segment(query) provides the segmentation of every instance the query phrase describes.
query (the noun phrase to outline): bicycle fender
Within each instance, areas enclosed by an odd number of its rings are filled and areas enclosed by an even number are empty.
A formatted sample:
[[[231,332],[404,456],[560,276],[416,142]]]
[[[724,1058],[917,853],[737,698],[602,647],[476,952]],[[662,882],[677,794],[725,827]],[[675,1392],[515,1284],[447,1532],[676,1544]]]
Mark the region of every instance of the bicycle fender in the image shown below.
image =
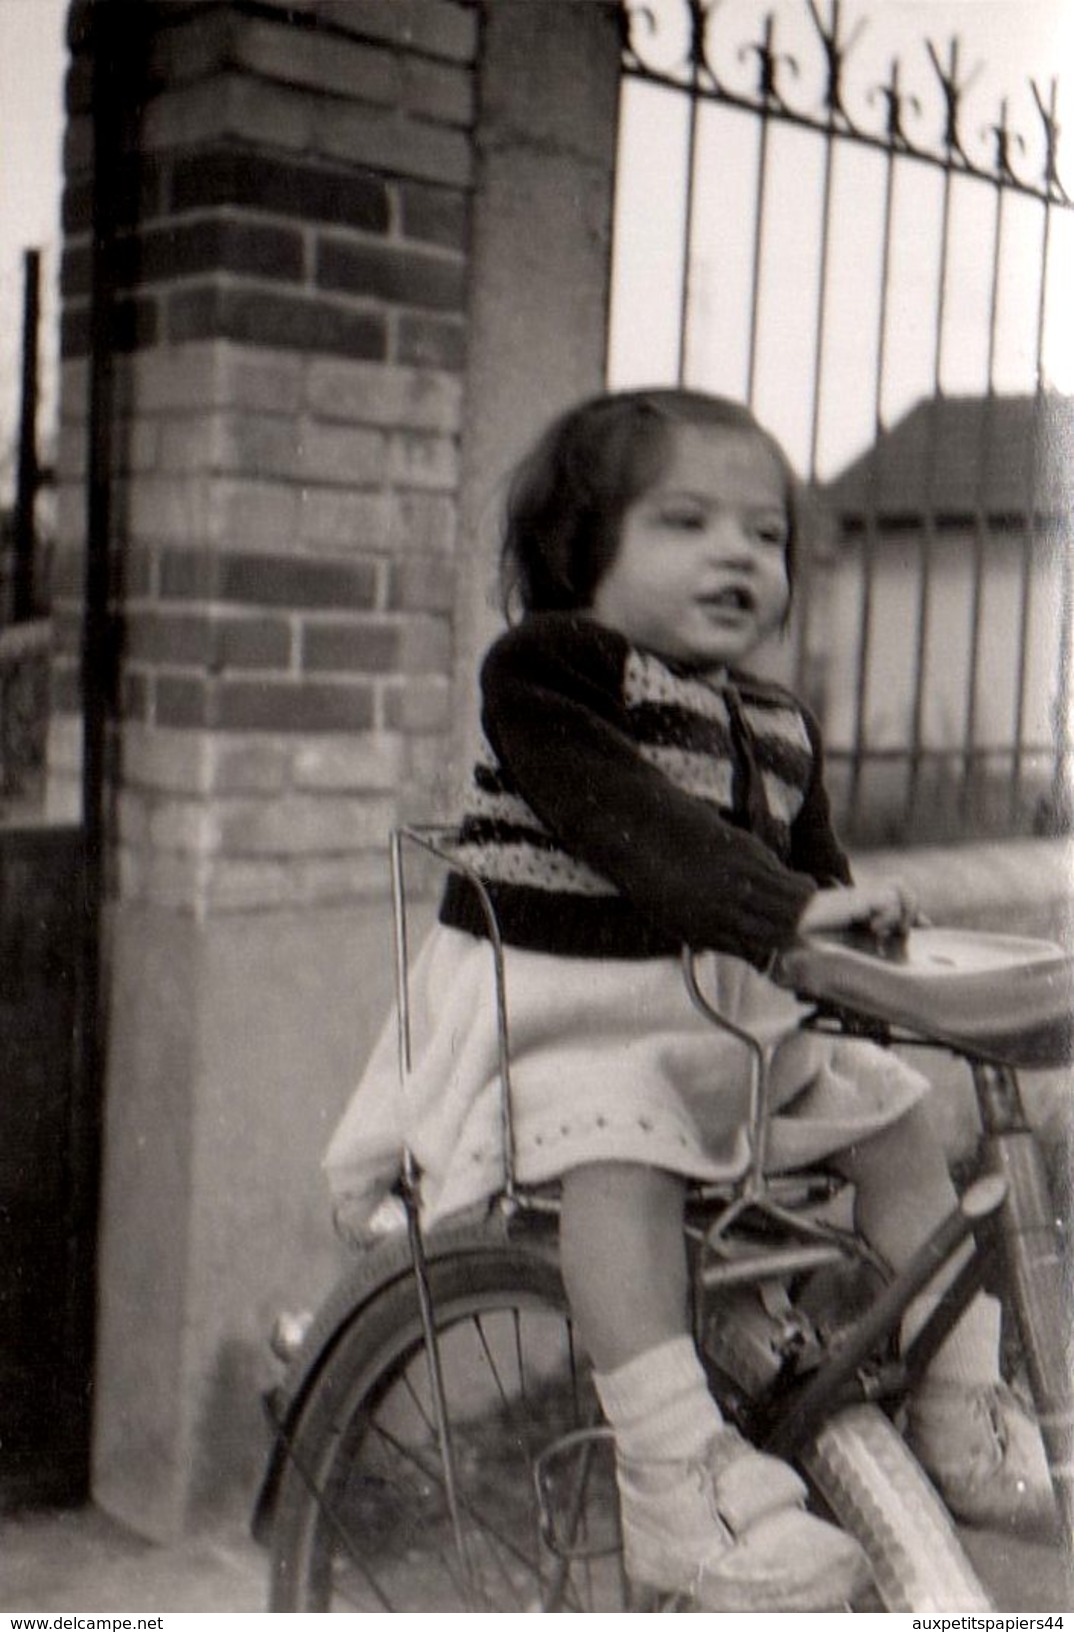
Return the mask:
[[[262,1398],[273,1436],[265,1470],[254,1504],[250,1530],[257,1541],[266,1542],[270,1533],[276,1493],[290,1435],[312,1387],[342,1335],[370,1304],[389,1288],[414,1272],[408,1235],[401,1231],[361,1254],[343,1274],[316,1313],[315,1318],[278,1384]],[[542,1257],[555,1258],[555,1230],[543,1229],[520,1230],[496,1211],[483,1222],[433,1230],[422,1239],[428,1262],[459,1255],[478,1256],[508,1246],[524,1246]]]

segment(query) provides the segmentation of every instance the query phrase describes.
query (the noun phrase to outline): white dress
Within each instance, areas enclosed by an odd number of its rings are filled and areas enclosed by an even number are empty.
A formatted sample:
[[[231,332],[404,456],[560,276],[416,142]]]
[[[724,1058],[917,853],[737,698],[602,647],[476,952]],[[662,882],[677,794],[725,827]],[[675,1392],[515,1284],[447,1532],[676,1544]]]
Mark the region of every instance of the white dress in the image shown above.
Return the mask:
[[[519,1181],[544,1184],[580,1164],[601,1161],[639,1162],[710,1182],[738,1175],[748,1160],[749,1065],[746,1046],[699,1015],[689,998],[678,959],[572,958],[505,947],[514,1167]],[[410,971],[411,1070],[401,1082],[395,1016],[389,1018],[327,1151],[324,1165],[336,1204],[346,1200],[349,1225],[371,1214],[399,1176],[404,1143],[420,1164],[423,1219],[429,1226],[500,1191],[504,1178],[504,1138],[493,964],[489,944],[450,927],[436,926]],[[778,1049],[772,1076],[768,1168],[779,1171],[811,1163],[870,1136],[899,1119],[928,1089],[928,1081],[891,1052],[863,1040],[835,1038],[797,1030],[803,1007],[742,959],[709,952],[699,961],[704,991],[726,1017]]]

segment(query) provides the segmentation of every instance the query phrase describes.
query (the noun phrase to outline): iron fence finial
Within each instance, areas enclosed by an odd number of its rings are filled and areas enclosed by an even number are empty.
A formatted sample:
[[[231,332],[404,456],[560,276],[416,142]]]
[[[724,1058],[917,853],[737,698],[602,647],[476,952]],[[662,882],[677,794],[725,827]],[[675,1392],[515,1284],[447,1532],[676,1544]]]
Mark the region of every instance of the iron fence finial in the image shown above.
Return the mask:
[[[965,164],[970,163],[962,142],[959,126],[962,98],[979,75],[981,68],[980,63],[964,81],[959,82],[959,65],[960,43],[957,37],[952,37],[948,49],[948,67],[944,67],[931,41],[926,41],[926,48],[936,74],[944,100],[945,116],[943,143],[948,159],[957,159]]]
[[[1044,131],[1045,153],[1042,180],[1048,198],[1069,204],[1071,200],[1058,175],[1058,154],[1061,131],[1057,116],[1058,82],[1054,76],[1049,84],[1049,101],[1046,107],[1037,83],[1031,78],[1030,85]]]
[[[1025,144],[1021,136],[1010,128],[1008,117],[1009,113],[1009,103],[1007,98],[1003,98],[1000,105],[1000,113],[998,123],[985,127],[985,131],[992,134],[995,140],[994,151],[994,164],[996,179],[1005,182],[1018,180],[1011,164],[1011,153],[1012,143],[1024,151]]]
[[[917,97],[903,92],[901,86],[901,61],[893,57],[888,82],[875,88],[885,103],[887,111],[885,125],[887,138],[892,148],[904,151],[913,150],[903,126],[903,109],[908,105],[920,114],[921,104]]]
[[[760,105],[767,109],[785,109],[785,104],[777,83],[778,63],[785,62],[796,76],[799,71],[798,64],[793,55],[775,51],[775,17],[773,13],[767,13],[764,22],[764,35],[762,41],[742,47],[739,53],[740,61],[752,55],[758,59],[758,70],[757,95]]]
[[[808,8],[825,54],[826,74],[824,105],[831,119],[840,118],[849,123],[842,95],[842,73],[845,60],[866,27],[864,17],[858,20],[848,40],[840,41],[841,19],[841,0],[831,0],[830,22],[826,25],[821,16],[815,0],[808,0]]]

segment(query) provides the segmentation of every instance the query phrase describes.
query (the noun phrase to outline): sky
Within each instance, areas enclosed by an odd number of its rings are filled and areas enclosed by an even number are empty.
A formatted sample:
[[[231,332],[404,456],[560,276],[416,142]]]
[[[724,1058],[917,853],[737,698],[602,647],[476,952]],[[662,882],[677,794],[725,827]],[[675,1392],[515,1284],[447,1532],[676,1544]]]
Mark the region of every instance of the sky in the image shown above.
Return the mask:
[[[44,445],[55,418],[56,290],[62,158],[65,0],[0,0],[0,496],[9,494],[11,446],[17,427],[23,292],[23,256],[26,248],[42,248],[42,330],[39,356],[42,393],[38,430]]]
[[[17,412],[24,248],[39,245],[44,253],[41,438],[48,440],[55,413],[55,281],[59,245],[65,0],[0,0],[0,492],[4,491]],[[1043,84],[1069,64],[1067,91],[1074,92],[1074,0],[845,0],[846,33],[851,33],[861,17],[868,22],[852,50],[855,84],[867,84],[883,76],[896,50],[915,65],[908,85],[926,98],[932,88],[920,41],[927,36],[943,50],[953,32],[962,37],[965,72],[980,68],[968,106],[967,130],[991,117],[997,97],[1010,90],[1016,117],[1034,120],[1025,81],[1032,74]],[[644,280],[659,270],[651,226],[646,217],[640,269],[642,310],[637,315],[628,300],[621,309],[618,367],[624,375],[662,368],[660,322]],[[805,0],[772,0],[789,49],[799,46]],[[659,158],[655,130],[644,128],[643,141],[651,162]],[[1065,366],[1056,361],[1057,384],[1074,384],[1074,366],[1067,382]],[[645,334],[645,350],[634,339],[622,353],[623,333]],[[720,26],[741,0],[724,0],[720,8]],[[1056,343],[1056,352],[1074,353],[1074,339]],[[835,443],[832,458],[847,444],[849,434]],[[1074,141],[1074,108],[1066,119]]]

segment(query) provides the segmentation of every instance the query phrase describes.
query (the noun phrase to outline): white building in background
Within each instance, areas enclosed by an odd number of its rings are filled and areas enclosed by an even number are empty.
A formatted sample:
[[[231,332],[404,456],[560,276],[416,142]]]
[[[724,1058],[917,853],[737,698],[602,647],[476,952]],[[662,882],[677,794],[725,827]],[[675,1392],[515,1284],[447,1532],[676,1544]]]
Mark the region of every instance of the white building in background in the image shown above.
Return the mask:
[[[1061,673],[1070,660],[1071,505],[1074,486],[1074,399],[1050,394],[1037,406],[1031,396],[946,397],[923,400],[825,488],[824,500],[833,534],[823,555],[810,617],[810,671],[836,773],[860,733],[872,756],[865,795],[875,826],[904,793],[908,754],[917,747],[928,797],[938,800],[961,774],[967,750],[974,755],[978,803],[1007,796],[1016,751],[1021,754],[1024,818],[1031,825],[1035,807],[1049,789],[1064,712],[1067,740],[1071,733],[1069,687]],[[871,615],[862,614],[869,593]]]

